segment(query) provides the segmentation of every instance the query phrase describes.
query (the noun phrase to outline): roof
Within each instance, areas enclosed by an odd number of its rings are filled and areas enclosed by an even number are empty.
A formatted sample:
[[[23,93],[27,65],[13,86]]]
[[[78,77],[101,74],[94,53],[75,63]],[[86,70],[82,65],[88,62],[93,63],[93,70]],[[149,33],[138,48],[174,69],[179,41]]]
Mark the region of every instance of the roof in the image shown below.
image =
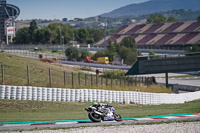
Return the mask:
[[[123,38],[129,35],[130,35],[134,38],[135,38],[137,46],[144,45],[187,45],[200,44],[200,21],[191,21],[187,22],[180,22],[170,23],[150,24],[137,24],[125,25],[116,30],[112,35],[107,36],[106,41],[107,43],[111,38],[112,42],[116,40],[119,44],[123,39]],[[96,46],[105,46],[104,41],[104,39],[103,39],[97,43]]]

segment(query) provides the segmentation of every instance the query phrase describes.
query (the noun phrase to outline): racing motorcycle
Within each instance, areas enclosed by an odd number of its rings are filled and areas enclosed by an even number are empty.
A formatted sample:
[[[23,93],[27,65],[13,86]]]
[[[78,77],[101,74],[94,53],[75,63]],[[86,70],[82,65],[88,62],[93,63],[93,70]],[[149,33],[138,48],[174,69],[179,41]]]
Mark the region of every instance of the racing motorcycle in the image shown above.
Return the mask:
[[[120,115],[116,112],[115,111],[114,107],[107,105],[102,105],[104,106],[98,105],[96,106],[91,106],[87,108],[84,109],[88,112],[88,116],[90,120],[94,122],[109,121],[113,121],[113,120],[117,121],[121,121],[122,119]]]

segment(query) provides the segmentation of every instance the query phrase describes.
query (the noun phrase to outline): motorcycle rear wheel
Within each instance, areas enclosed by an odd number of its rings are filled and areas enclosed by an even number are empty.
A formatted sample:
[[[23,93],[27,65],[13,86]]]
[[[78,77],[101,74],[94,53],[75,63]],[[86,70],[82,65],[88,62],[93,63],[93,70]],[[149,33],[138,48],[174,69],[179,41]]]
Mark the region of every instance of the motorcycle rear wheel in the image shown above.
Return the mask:
[[[101,122],[101,120],[102,120],[100,115],[96,114],[93,112],[89,112],[88,115],[89,119],[94,122]]]
[[[122,121],[121,115],[115,112],[113,112],[114,119],[117,121]]]

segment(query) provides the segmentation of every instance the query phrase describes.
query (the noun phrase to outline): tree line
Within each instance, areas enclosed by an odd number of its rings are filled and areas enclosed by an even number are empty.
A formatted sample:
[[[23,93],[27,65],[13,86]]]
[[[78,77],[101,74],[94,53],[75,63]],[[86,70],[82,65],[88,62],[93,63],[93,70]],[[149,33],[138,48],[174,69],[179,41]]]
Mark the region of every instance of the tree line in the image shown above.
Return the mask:
[[[29,27],[25,27],[18,30],[14,39],[14,43],[17,44],[66,44],[70,42],[71,41],[77,41],[77,43],[82,44],[92,44],[102,39],[104,35],[104,30],[102,29],[96,29],[92,28],[90,29],[82,28],[76,29],[69,25],[65,25],[60,23],[54,23],[50,24],[46,27],[41,29],[40,28],[39,29],[35,20],[31,21],[31,22]]]
[[[87,56],[91,56],[92,59],[97,60],[98,57],[108,57],[110,62],[112,62],[114,56],[117,56],[124,60],[124,64],[132,65],[137,59],[137,56],[141,54],[137,50],[135,39],[129,36],[123,39],[121,43],[117,43],[115,40],[115,42],[109,41],[108,45],[106,50],[100,50],[98,51],[94,54],[89,53],[89,51],[85,49],[84,50],[80,50],[77,48],[72,46],[68,47],[65,51],[66,57],[67,55],[68,60],[74,60],[83,61]]]

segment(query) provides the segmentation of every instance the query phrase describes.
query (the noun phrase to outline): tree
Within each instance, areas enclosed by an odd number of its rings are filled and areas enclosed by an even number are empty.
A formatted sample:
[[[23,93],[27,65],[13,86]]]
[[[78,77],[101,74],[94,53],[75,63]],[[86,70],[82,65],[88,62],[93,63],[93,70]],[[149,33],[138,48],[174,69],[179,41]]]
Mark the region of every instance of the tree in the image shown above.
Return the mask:
[[[197,21],[200,21],[200,16],[198,16],[197,19]]]
[[[134,38],[130,36],[126,37],[121,41],[121,46],[126,46],[124,47],[130,48],[135,51],[137,50],[136,43]]]
[[[35,42],[35,31],[38,29],[37,24],[35,20],[31,21],[29,29],[30,42],[33,43]]]
[[[76,39],[81,43],[86,43],[87,38],[88,40],[89,34],[89,33],[87,29],[85,28],[80,28],[79,30],[78,28],[76,35]]]
[[[82,60],[86,58],[86,57],[90,55],[89,51],[86,49],[84,49],[80,51],[80,59]]]
[[[126,37],[125,37],[120,44],[121,45],[119,48],[117,44],[116,43],[116,47],[118,47],[117,49],[118,49],[117,51],[119,55],[122,58],[120,59],[124,59],[124,63],[130,65],[134,63],[136,61],[137,57],[137,49],[135,39],[130,36]]]
[[[105,57],[106,55],[104,50],[99,50],[94,54],[93,59],[95,60],[99,57]]]
[[[68,19],[67,18],[63,18],[62,21],[66,22]]]
[[[14,39],[14,43],[19,44],[26,44],[30,42],[29,29],[26,27],[24,28],[19,29],[17,33],[16,34],[16,35]]]
[[[130,65],[134,63],[136,61],[137,57],[137,52],[135,52],[131,49],[127,47],[123,46],[122,46],[119,51],[119,56],[120,54],[121,59],[124,59],[124,63]]]
[[[152,14],[147,18],[147,22],[150,23],[163,23],[167,21],[167,18],[161,14]]]
[[[65,54],[68,58],[70,60],[77,60],[80,56],[79,50],[75,47],[71,46],[69,47],[65,50]]]
[[[104,37],[104,33],[103,29],[97,29],[91,28],[93,29],[89,29],[89,34],[90,38],[93,38],[94,42],[98,42],[100,40]]]
[[[173,16],[169,16],[171,17],[168,17],[167,22],[176,22],[176,20]]]

